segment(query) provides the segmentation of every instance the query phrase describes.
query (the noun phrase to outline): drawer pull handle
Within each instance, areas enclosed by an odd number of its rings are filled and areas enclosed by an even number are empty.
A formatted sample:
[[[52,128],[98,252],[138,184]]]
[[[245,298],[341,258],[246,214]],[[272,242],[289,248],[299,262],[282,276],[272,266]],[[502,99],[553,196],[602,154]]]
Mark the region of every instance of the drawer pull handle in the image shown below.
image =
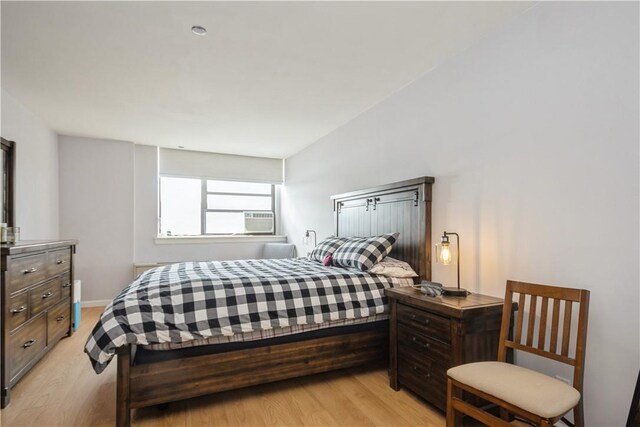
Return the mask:
[[[429,343],[425,343],[418,340],[416,336],[413,336],[412,338],[412,342],[413,342],[421,346],[422,346],[422,348],[428,349],[430,348],[430,344]]]
[[[416,314],[412,314],[411,317],[412,320],[414,321],[418,320],[418,318]],[[423,321],[425,325],[429,325],[430,321],[430,319],[423,319]]]
[[[46,292],[46,293],[42,295],[42,299],[46,299],[52,296],[54,294],[50,291]]]
[[[63,315],[59,316],[56,319],[56,321],[60,322],[61,321],[65,319],[65,316]]]
[[[431,373],[427,373],[422,375],[425,379],[429,379],[431,377]],[[418,366],[413,366],[413,371],[417,373],[419,373],[420,369],[419,370]]]
[[[66,261],[64,260],[58,260],[56,263],[57,265],[61,265],[66,263]]]
[[[26,306],[20,306],[20,307],[16,309],[12,309],[9,311],[13,314],[17,314],[22,312],[26,310]]]
[[[71,283],[65,283],[67,284],[63,284],[62,287],[63,288],[67,288],[71,286]]]
[[[34,345],[37,340],[35,339],[31,339],[27,341],[21,346],[26,349]]]
[[[34,267],[32,267],[32,268],[24,270],[23,269],[23,274],[29,274],[34,273],[38,271],[38,269]]]

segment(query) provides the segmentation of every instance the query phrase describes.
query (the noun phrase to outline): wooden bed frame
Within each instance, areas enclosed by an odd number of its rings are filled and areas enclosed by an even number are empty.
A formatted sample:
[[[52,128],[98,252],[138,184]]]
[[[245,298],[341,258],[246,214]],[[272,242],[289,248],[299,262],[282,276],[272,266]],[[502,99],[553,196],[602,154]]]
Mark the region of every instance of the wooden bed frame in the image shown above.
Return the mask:
[[[116,423],[118,427],[130,426],[131,409],[155,405],[228,390],[345,368],[385,361],[388,356],[388,330],[351,333],[249,349],[134,365],[134,348],[129,345],[119,348],[117,354],[117,390]],[[431,235],[431,186],[434,181],[432,177],[423,177],[368,189],[332,196],[335,220],[335,228],[337,236],[369,236],[399,231],[400,236],[392,253],[393,257],[408,262],[422,279],[429,280],[431,275],[430,261]]]

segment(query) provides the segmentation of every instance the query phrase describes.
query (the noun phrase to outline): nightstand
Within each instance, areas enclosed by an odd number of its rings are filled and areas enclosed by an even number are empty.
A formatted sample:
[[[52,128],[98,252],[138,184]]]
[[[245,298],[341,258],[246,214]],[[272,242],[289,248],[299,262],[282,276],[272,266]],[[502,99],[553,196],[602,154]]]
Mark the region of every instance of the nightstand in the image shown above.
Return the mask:
[[[412,287],[385,290],[390,308],[390,343],[389,364],[390,386],[395,390],[405,387],[442,410],[446,409],[447,376],[446,371],[450,368],[461,364],[479,361],[496,360],[501,323],[503,299],[477,294],[472,294],[465,297],[428,297]]]

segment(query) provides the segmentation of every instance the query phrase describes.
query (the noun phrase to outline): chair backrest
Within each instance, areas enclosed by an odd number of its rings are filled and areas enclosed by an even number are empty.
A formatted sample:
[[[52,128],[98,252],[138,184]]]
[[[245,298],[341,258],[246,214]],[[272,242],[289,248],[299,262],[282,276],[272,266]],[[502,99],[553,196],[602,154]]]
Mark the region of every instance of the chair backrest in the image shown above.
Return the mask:
[[[587,327],[589,298],[590,292],[586,290],[542,285],[512,281],[507,282],[498,354],[498,360],[504,362],[508,348],[524,351],[561,362],[574,367],[573,386],[582,393]],[[575,347],[571,346],[571,335],[572,312],[574,303],[579,304],[578,323],[575,335]],[[519,294],[517,314],[512,337],[510,333],[512,322],[512,305],[514,294]],[[523,336],[524,316],[525,311],[529,312],[526,321],[526,336]],[[547,334],[550,307],[551,315],[550,335]],[[539,299],[541,304],[538,319],[537,310]],[[562,306],[562,325],[560,325],[561,317],[561,304]],[[527,311],[525,306],[528,299],[529,303]],[[574,355],[569,353],[573,347]],[[537,329],[538,335],[534,336]]]

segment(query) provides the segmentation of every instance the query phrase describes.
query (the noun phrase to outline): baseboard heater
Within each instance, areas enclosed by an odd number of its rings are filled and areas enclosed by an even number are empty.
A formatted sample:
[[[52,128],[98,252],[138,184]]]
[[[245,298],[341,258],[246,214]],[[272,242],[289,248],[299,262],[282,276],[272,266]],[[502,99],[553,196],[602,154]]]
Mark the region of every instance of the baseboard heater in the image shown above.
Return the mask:
[[[148,270],[164,265],[176,263],[174,262],[156,262],[154,263],[135,263],[133,267],[133,279],[136,279],[139,275]]]

